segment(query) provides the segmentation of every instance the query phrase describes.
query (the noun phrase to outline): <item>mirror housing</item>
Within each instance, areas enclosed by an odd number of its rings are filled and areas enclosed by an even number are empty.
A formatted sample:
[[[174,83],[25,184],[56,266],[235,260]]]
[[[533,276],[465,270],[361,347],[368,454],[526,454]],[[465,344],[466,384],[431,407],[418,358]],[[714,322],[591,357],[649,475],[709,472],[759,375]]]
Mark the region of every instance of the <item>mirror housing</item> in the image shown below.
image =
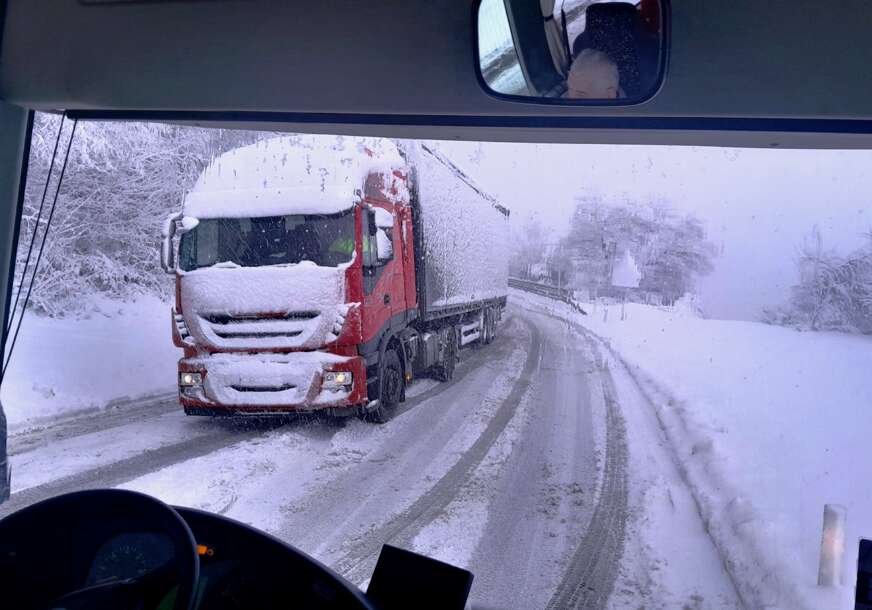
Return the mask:
[[[376,248],[376,253],[377,263],[380,265],[385,263],[393,257],[393,251],[392,244],[387,234],[386,230],[382,228],[378,228],[375,236]]]
[[[376,221],[376,214],[374,209],[369,206],[366,210],[368,221],[368,235],[371,237],[376,237],[378,229]]]
[[[169,215],[165,220],[162,227],[161,258],[161,268],[168,274],[176,274],[176,260],[173,242],[176,231],[176,222],[182,218],[183,214],[181,211]]]

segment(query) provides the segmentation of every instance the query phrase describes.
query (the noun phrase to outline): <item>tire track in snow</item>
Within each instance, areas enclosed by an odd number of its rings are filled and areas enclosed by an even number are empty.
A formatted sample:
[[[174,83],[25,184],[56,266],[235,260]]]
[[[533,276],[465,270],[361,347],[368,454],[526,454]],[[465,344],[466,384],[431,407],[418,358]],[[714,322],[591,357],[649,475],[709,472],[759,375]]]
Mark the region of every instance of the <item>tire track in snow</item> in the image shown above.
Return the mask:
[[[610,345],[608,341],[578,322],[556,314],[536,309],[531,309],[572,324],[591,343],[599,362],[606,363],[610,361],[616,364],[631,378],[637,389],[651,409],[665,438],[669,437],[665,426],[651,396],[645,386],[622,357]],[[584,572],[576,570],[575,560],[557,592],[549,603],[548,608],[587,608],[604,607],[608,601],[608,594],[604,597],[594,591],[577,590],[584,587]],[[675,466],[695,504],[697,514],[706,533],[721,561],[726,575],[742,607],[750,607],[743,596],[748,594],[741,588],[732,568],[732,563],[724,549],[710,530],[710,526],[704,517],[697,491],[690,483],[686,468],[679,458],[672,442],[667,442],[668,447]],[[623,419],[619,413],[619,405],[616,400],[617,391],[610,371],[606,365],[603,369],[603,387],[609,408],[607,412],[608,432],[612,433],[612,426],[608,418],[614,414],[618,417],[622,430],[624,425]],[[617,553],[610,588],[615,583],[621,553]],[[626,436],[623,432],[625,472],[627,468],[626,450]],[[624,513],[627,509],[627,483],[625,474],[624,489],[625,487]],[[588,543],[586,538],[578,548],[579,554]],[[623,540],[626,534],[626,521],[621,526]],[[605,357],[601,350],[607,351],[609,358]],[[575,598],[575,605],[573,605],[573,593]],[[575,578],[575,585],[570,581]],[[611,437],[607,435],[607,443]],[[613,405],[617,409],[612,411]]]
[[[582,539],[571,556],[560,583],[546,606],[550,610],[605,608],[607,604],[617,577],[625,543],[629,496],[628,473],[628,452],[625,424],[616,399],[617,394],[610,374],[607,368],[596,367],[600,374],[605,410],[605,458],[603,462],[602,483],[590,521]],[[564,322],[563,318],[547,311],[530,309],[540,314]],[[595,342],[587,338],[595,353],[597,362],[604,362]]]
[[[43,446],[72,438],[148,420],[180,409],[176,392],[168,393],[136,400],[117,402],[112,406],[96,411],[89,411],[48,424],[29,426],[24,430],[12,433],[9,438],[9,455],[13,456],[37,449]]]
[[[251,423],[242,419],[214,422],[217,427],[214,431],[138,454],[134,456],[56,479],[47,483],[16,492],[7,502],[0,505],[0,518],[26,506],[53,496],[77,490],[112,487],[170,466],[215,452],[235,444],[253,439],[288,423],[277,420],[273,422],[267,421],[265,426],[258,419],[256,426],[243,428]],[[453,381],[435,387],[407,401],[404,411],[434,397],[453,385]],[[162,416],[167,410],[155,408],[150,417]],[[73,436],[88,434],[94,430],[85,430]],[[332,434],[339,430],[324,425]],[[461,380],[463,376],[458,376],[457,381]],[[147,417],[134,420],[142,421]]]
[[[547,606],[549,610],[604,608],[612,591],[618,571],[625,539],[628,499],[627,460],[626,434],[610,375],[606,371],[603,375],[603,391],[606,404],[606,455],[604,463],[603,483],[588,529],[573,555],[564,577]]]
[[[369,578],[383,544],[388,543],[409,548],[416,534],[441,513],[453,499],[463,483],[481,463],[494,443],[511,420],[522,398],[531,385],[532,377],[539,363],[541,352],[541,332],[533,325],[525,320],[531,332],[531,344],[521,373],[514,383],[506,399],[502,402],[484,430],[474,443],[448,471],[426,492],[409,507],[386,523],[372,530],[348,552],[331,565],[353,583],[360,583]]]
[[[113,487],[142,476],[185,461],[203,456],[255,438],[281,426],[299,426],[303,418],[268,419],[222,418],[210,423],[205,417],[203,424],[214,424],[215,429],[177,442],[146,451],[130,457],[94,467],[16,492],[8,501],[0,505],[0,518],[24,507],[56,495],[83,489]],[[125,426],[155,419],[180,409],[178,402],[152,398],[122,403],[115,409],[61,421],[57,425],[26,430],[13,437],[11,456],[33,451],[52,443],[118,427],[121,438]],[[438,396],[456,385],[487,360],[485,352],[473,352],[458,370],[453,381],[439,384],[407,400],[398,411],[398,415]],[[322,425],[332,435],[339,429]]]
[[[56,495],[77,490],[112,487],[145,474],[159,470],[177,463],[213,452],[240,441],[250,440],[264,433],[263,429],[240,432],[229,428],[221,428],[211,433],[141,453],[132,457],[56,479],[48,483],[14,493],[8,501],[0,506],[0,517],[4,516],[31,504]]]
[[[630,379],[650,410],[666,442],[669,455],[687,490],[694,503],[696,513],[711,544],[721,562],[724,572],[740,604],[745,608],[767,603],[752,599],[759,591],[743,586],[742,581],[735,572],[735,562],[731,555],[728,547],[721,538],[713,533],[711,524],[703,507],[703,499],[697,486],[693,486],[687,466],[681,459],[673,439],[652,394],[651,382],[646,383],[641,380],[637,368],[632,366],[612,347],[607,339],[588,329],[582,327],[582,331],[595,345],[608,353],[609,357]],[[793,607],[800,607],[795,602]],[[656,391],[663,391],[656,387]]]

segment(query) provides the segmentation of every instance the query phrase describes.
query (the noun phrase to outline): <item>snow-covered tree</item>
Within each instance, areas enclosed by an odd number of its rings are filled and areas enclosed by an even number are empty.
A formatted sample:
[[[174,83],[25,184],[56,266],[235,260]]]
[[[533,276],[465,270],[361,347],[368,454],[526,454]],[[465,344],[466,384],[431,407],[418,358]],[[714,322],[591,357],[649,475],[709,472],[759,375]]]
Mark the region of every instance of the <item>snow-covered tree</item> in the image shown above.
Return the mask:
[[[648,245],[647,257],[643,267],[642,280],[639,287],[644,290],[662,295],[667,302],[672,303],[686,294],[694,290],[697,278],[712,272],[714,267],[712,261],[715,251],[714,246],[706,240],[706,233],[701,221],[691,216],[680,218],[673,218],[668,222],[658,222],[653,224],[655,230]]]
[[[532,275],[533,267],[541,263],[545,263],[547,255],[546,250],[546,243],[549,237],[548,231],[536,217],[530,217],[519,227],[512,227],[511,238],[510,276],[529,279]]]
[[[715,249],[707,240],[704,228],[699,220],[691,216],[679,216],[664,203],[605,202],[597,198],[584,198],[577,201],[569,233],[563,242],[570,252],[575,275],[573,281],[574,287],[591,290],[594,294],[609,289],[616,258],[625,252],[630,254],[642,273],[640,289],[646,292],[658,294],[667,302],[673,302],[693,289],[697,278],[712,271]]]
[[[211,159],[225,150],[255,141],[264,136],[255,132],[207,129],[143,123],[81,122],[77,126],[66,171],[30,303],[34,310],[54,317],[83,312],[93,294],[122,298],[136,292],[169,293],[171,285],[158,263],[159,225],[168,212],[179,207],[183,195]],[[59,116],[40,113],[36,116],[17,261],[18,285],[33,233],[37,230],[37,241],[31,258],[35,258],[48,218],[48,205],[53,194],[71,123],[65,123],[45,210],[37,223],[38,212],[60,122]]]
[[[850,332],[872,333],[872,231],[867,235],[865,246],[845,256],[824,247],[820,231],[816,225],[800,246],[798,260],[799,282],[792,288],[789,303],[785,306],[763,311],[763,320],[772,323],[791,325],[812,330],[838,330]]]

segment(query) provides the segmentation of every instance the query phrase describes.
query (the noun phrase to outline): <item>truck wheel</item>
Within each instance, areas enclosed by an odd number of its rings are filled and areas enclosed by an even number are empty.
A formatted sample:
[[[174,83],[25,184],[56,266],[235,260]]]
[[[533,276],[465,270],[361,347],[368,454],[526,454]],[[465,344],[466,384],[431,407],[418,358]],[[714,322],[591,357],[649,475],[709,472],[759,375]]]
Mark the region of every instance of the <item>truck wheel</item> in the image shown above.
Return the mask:
[[[376,423],[385,423],[391,418],[396,406],[401,400],[403,396],[403,376],[400,360],[395,350],[389,348],[385,353],[379,376],[379,404],[375,409],[366,414],[366,420]]]
[[[440,381],[450,381],[453,377],[457,359],[457,341],[453,328],[449,335],[449,344],[446,349],[444,361],[434,369],[434,377]]]
[[[493,340],[494,336],[494,318],[493,311],[489,308],[485,308],[483,315],[483,320],[482,343],[484,345],[490,344]]]
[[[489,319],[490,319],[490,323],[489,338],[488,343],[493,342],[497,335],[497,323],[498,315],[497,310],[491,308]]]

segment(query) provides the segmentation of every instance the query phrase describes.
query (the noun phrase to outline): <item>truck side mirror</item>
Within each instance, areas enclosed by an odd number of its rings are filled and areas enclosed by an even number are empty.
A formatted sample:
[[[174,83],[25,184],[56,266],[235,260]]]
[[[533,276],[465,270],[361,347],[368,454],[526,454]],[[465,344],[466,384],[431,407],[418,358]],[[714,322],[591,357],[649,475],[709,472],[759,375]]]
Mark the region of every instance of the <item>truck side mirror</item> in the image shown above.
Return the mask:
[[[375,237],[376,249],[376,256],[378,264],[386,264],[393,256],[393,250],[392,243],[385,229],[379,228]]]
[[[176,221],[182,217],[182,212],[178,212],[169,215],[165,220],[162,227],[161,260],[161,266],[166,273],[171,274],[175,274],[176,270],[176,264],[173,245],[173,240],[176,230]]]
[[[370,237],[374,237],[377,235],[378,229],[376,222],[376,217],[375,210],[371,208],[367,208],[366,212],[368,219],[368,233]]]

